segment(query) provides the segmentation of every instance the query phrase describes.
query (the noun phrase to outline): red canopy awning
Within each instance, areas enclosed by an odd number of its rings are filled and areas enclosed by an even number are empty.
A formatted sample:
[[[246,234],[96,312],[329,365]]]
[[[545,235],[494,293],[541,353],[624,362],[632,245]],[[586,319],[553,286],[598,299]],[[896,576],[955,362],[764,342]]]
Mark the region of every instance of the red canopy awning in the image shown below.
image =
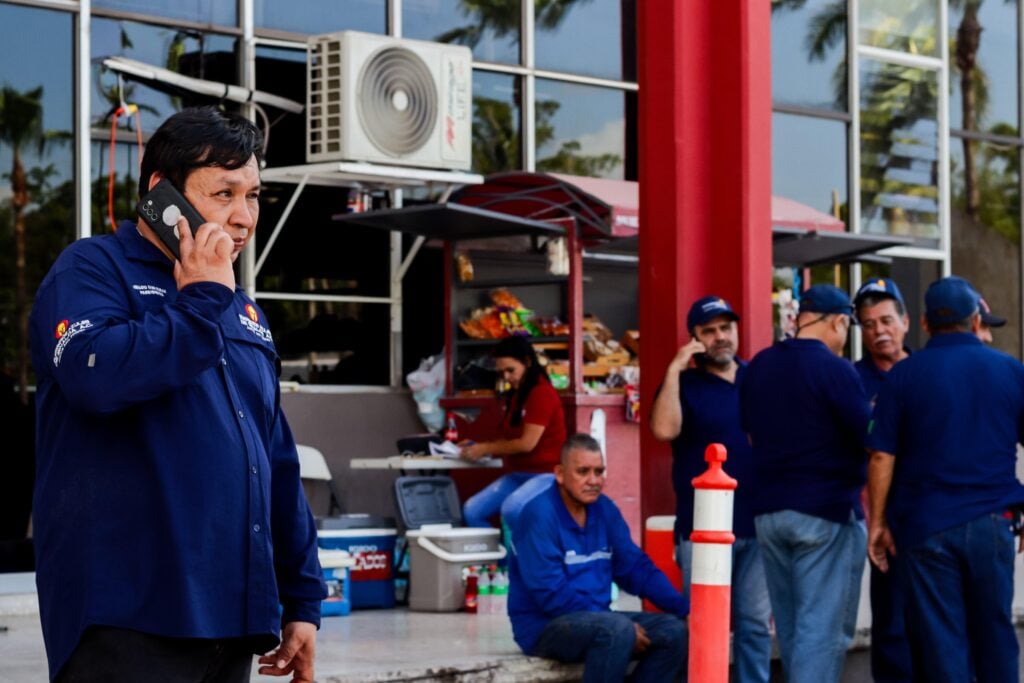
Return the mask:
[[[451,197],[454,202],[541,221],[572,216],[578,219],[585,237],[603,239],[632,236],[639,228],[639,182],[548,173],[509,172],[488,176],[483,184],[463,187]],[[840,219],[791,199],[773,195],[771,207],[771,226],[831,232],[845,232],[845,224]]]

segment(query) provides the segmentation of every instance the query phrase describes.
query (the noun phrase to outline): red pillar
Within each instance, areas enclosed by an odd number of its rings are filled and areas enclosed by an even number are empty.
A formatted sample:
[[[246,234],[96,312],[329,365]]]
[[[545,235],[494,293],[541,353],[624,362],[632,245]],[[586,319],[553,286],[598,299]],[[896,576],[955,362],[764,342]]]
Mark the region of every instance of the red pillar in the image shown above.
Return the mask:
[[[740,315],[740,355],[747,358],[771,342],[771,236],[770,213],[771,177],[771,92],[770,3],[756,0],[645,0],[638,5],[640,240],[639,303],[644,352],[641,357],[641,405],[650,406],[669,360],[689,337],[684,320],[687,309],[694,300],[709,293],[727,298]],[[655,442],[648,428],[641,429],[641,506],[643,518],[674,510],[668,447]]]

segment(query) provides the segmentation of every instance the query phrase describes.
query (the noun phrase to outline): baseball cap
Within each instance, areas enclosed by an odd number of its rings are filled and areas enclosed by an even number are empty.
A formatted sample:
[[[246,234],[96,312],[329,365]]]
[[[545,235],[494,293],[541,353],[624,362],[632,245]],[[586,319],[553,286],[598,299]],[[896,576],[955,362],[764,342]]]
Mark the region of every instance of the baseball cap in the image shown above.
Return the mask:
[[[697,325],[702,325],[719,316],[725,316],[736,322],[741,318],[736,314],[729,303],[721,297],[713,296],[706,296],[692,303],[687,316],[687,329],[692,333]]]
[[[990,327],[1000,327],[1006,324],[1007,320],[1006,318],[993,314],[991,308],[985,299],[979,293],[979,306],[981,315],[981,319],[984,324]]]
[[[799,313],[814,312],[825,314],[843,314],[852,316],[853,308],[848,294],[843,290],[832,285],[821,284],[812,286],[800,295]]]
[[[948,276],[932,283],[928,288],[925,294],[926,319],[929,324],[936,325],[951,325],[966,319],[979,309],[980,297],[967,280],[957,276]]]
[[[868,297],[885,298],[889,298],[897,301],[901,304],[905,304],[902,294],[894,281],[887,278],[874,278],[864,283],[857,291],[853,301],[855,308],[859,308],[863,300]]]

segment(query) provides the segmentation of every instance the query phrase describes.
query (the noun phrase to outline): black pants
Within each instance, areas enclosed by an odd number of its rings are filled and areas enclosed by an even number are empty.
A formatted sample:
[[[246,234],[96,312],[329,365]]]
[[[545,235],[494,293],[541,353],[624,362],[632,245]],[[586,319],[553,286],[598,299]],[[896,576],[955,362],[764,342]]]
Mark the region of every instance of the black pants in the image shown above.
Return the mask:
[[[252,644],[244,639],[194,639],[157,636],[126,629],[94,626],[86,630],[73,653],[56,678],[56,683],[135,683],[144,681],[148,683],[249,683],[253,657]]]

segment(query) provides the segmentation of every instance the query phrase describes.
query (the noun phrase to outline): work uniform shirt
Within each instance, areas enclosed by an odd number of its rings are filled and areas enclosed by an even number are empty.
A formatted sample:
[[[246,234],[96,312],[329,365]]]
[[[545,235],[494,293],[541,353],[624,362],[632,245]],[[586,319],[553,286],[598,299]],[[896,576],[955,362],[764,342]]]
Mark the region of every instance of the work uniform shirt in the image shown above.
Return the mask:
[[[561,448],[567,437],[564,410],[558,393],[546,378],[541,377],[530,392],[524,404],[520,407],[517,400],[513,400],[511,408],[504,411],[501,426],[501,439],[515,439],[520,437],[526,424],[538,425],[545,428],[535,448],[527,453],[506,457],[505,461],[508,469],[515,471],[543,473],[550,472],[559,461]],[[517,408],[520,412],[521,422],[514,427],[511,423],[513,413]]]
[[[886,516],[898,547],[910,547],[945,529],[955,527],[987,514],[1024,503],[1024,488],[1015,476],[1016,450],[1024,423],[1024,366],[1017,360],[985,345],[970,333],[950,333],[933,336],[924,349],[897,364],[890,373],[876,403],[866,447],[896,456]]]
[[[748,438],[740,423],[739,386],[746,374],[747,364],[737,360],[738,366],[734,384],[702,368],[691,368],[679,374],[679,397],[683,420],[680,433],[671,443],[673,454],[672,474],[677,503],[675,534],[688,538],[693,528],[694,492],[692,480],[706,471],[705,450],[710,443],[722,443],[727,449],[726,473],[739,481],[734,500],[733,531],[739,538],[751,538],[755,535],[751,502],[751,495],[754,489],[752,452]]]
[[[870,355],[865,355],[862,359],[853,364],[861,380],[866,394],[873,407],[875,402],[883,384],[891,371],[882,370]],[[910,350],[904,347],[905,352],[910,355]]]
[[[282,623],[299,620],[319,624],[319,601],[326,595],[316,554],[316,530],[301,488],[295,443],[280,407],[275,350],[263,312],[240,290],[209,282],[192,284],[178,292],[169,260],[128,222],[116,234],[77,241],[63,252],[41,284],[31,316],[31,345],[37,377],[37,479],[33,511],[39,602],[51,677],[57,674],[89,624],[128,628],[160,636],[210,638],[249,637],[255,651],[275,645]]]
[[[561,497],[558,483],[554,483],[525,505],[513,532],[513,550],[509,562],[510,587],[508,609],[516,642],[529,655],[548,622],[557,617],[574,612],[604,612],[609,610],[613,580],[626,591],[651,600],[660,610],[683,617],[689,613],[689,603],[631,539],[629,529],[616,505],[604,495],[587,507],[586,524],[582,528],[572,516]]]
[[[753,476],[757,483],[753,505],[755,514],[792,510],[840,523],[849,522],[851,511],[859,520],[864,517],[859,495],[866,478],[866,459],[863,441],[869,414],[869,405],[861,382],[851,363],[835,355],[819,339],[786,339],[762,351],[752,360],[740,389],[741,422],[752,441],[754,467]]]

